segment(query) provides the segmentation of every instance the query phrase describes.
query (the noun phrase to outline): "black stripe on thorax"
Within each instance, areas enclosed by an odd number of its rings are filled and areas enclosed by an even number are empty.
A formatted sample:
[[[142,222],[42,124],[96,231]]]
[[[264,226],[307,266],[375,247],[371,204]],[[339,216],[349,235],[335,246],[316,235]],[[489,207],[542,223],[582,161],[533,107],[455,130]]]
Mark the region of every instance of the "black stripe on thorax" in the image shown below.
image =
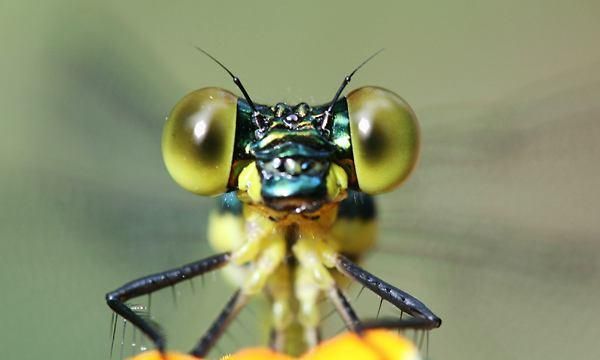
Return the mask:
[[[337,215],[339,219],[352,219],[371,220],[376,217],[376,206],[374,198],[370,195],[360,192],[349,190],[347,198],[340,203]]]

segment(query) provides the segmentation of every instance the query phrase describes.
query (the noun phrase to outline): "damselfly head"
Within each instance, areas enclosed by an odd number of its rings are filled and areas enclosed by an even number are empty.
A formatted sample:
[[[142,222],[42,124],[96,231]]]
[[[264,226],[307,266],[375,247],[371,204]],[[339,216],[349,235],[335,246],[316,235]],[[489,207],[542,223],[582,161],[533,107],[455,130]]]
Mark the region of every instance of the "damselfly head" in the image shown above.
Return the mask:
[[[391,190],[405,180],[415,166],[419,148],[419,134],[415,115],[406,102],[393,92],[377,87],[365,87],[352,91],[345,97],[340,94],[358,68],[346,77],[331,102],[316,107],[303,103],[292,105],[281,103],[269,106],[254,103],[237,77],[211,56],[221,66],[230,74],[244,96],[237,97],[229,91],[217,88],[203,88],[186,95],[174,108],[168,118],[163,135],[163,156],[170,174],[183,188],[201,195],[214,195],[236,190],[242,200],[285,212],[314,212],[324,204],[342,201],[348,188],[373,194]]]
[[[261,181],[261,197],[267,206],[276,210],[285,211],[315,211],[325,202],[329,200],[326,178],[337,146],[329,141],[329,132],[324,131],[320,126],[320,114],[314,114],[311,107],[304,102],[295,106],[279,103],[271,108],[273,115],[269,123],[269,127],[261,138],[251,144],[250,150],[256,161],[256,165]]]

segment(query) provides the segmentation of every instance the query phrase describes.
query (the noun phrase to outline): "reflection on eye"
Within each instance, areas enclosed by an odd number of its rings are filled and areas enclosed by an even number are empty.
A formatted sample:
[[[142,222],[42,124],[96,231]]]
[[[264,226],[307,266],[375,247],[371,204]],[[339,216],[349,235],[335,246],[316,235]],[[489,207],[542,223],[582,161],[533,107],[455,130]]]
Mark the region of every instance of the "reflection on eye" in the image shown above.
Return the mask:
[[[236,123],[237,99],[234,95],[224,90],[216,88],[205,88],[193,92],[185,96],[174,108],[169,116],[163,132],[163,157],[168,170],[175,181],[186,190],[202,195],[214,195],[224,193],[227,189],[233,153]]]
[[[362,137],[367,136],[369,136],[371,132],[371,122],[366,118],[361,118],[359,122],[358,127],[360,131]]]
[[[203,141],[207,133],[208,127],[205,119],[204,118],[203,114],[197,114],[192,121],[192,123],[195,123],[193,133],[194,131],[194,136],[197,142],[199,142]]]

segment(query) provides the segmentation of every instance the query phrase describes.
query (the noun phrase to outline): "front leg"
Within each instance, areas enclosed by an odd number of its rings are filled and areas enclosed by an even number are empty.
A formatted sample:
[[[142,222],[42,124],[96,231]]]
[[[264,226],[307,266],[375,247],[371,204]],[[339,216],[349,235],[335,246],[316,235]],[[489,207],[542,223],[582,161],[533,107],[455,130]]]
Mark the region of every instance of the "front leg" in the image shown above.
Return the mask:
[[[248,276],[241,285],[241,287],[228,302],[223,310],[191,351],[190,354],[199,357],[205,357],[230,323],[246,303],[250,297],[262,291],[270,277],[283,261],[286,251],[284,238],[278,236],[274,236],[266,240],[263,248],[254,256],[250,258],[251,261]],[[230,255],[232,263],[238,262],[243,263],[243,257],[239,256],[237,251]]]
[[[422,320],[418,322],[418,327],[415,323],[416,327],[429,329],[438,328],[441,324],[441,319],[436,315],[423,303],[411,295],[399,289],[377,277],[354,263],[344,256],[338,254],[335,259],[335,266],[344,275],[358,282],[369,289],[382,298],[386,300],[402,311]]]
[[[109,307],[122,317],[130,322],[148,336],[160,352],[164,352],[165,346],[165,337],[156,327],[129,308],[125,302],[133,298],[152,293],[164,288],[220,268],[228,263],[231,256],[229,252],[225,252],[176,268],[155,274],[143,277],[129,282],[115,290],[106,294],[106,300]]]

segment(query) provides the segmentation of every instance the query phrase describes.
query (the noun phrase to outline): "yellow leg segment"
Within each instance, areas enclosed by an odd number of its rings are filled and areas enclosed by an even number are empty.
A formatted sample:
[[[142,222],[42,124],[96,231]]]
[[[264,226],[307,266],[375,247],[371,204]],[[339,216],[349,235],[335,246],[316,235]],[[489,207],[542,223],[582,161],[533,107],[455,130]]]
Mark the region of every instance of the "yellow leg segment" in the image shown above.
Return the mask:
[[[293,322],[294,316],[294,311],[292,308],[292,293],[290,273],[289,267],[285,264],[281,264],[270,277],[267,284],[268,292],[272,298],[272,327],[275,332],[273,345],[276,350],[281,351],[285,351],[286,345],[286,332]]]
[[[283,264],[278,267],[273,275],[269,278],[268,285],[269,292],[273,299],[273,324],[275,329],[282,330],[289,326],[293,319],[293,314],[290,307],[290,299],[292,295],[291,290],[290,274],[289,267]]]
[[[241,287],[242,293],[248,295],[253,295],[259,293],[264,287],[269,278],[283,261],[286,252],[285,239],[279,234],[276,231],[272,236],[264,240],[265,244],[257,259],[251,265],[251,267],[248,272],[248,276],[245,280]]]
[[[295,280],[295,294],[299,303],[298,315],[298,321],[302,326],[304,330],[304,339],[307,346],[312,348],[318,344],[318,339],[317,328],[320,321],[320,313],[317,304],[318,297],[321,290],[317,283],[316,283],[312,274],[309,270],[303,267],[299,267],[296,269]]]
[[[299,310],[298,321],[303,325],[305,332],[305,341],[309,347],[313,347],[317,345],[318,341],[317,330],[320,319],[319,309],[317,305],[318,296],[321,291],[328,293],[335,288],[335,281],[326,266],[331,262],[329,258],[334,251],[312,233],[305,232],[300,234],[298,240],[292,249],[296,258],[298,259],[299,265],[296,271],[295,292],[297,298],[299,302]]]
[[[248,211],[244,214],[246,218],[245,225],[246,234],[244,243],[232,253],[232,262],[238,265],[241,265],[247,262],[252,261],[257,258],[258,255],[266,244],[265,243],[268,239],[274,236],[270,234],[276,234],[277,230],[274,226],[273,222],[256,212]]]

